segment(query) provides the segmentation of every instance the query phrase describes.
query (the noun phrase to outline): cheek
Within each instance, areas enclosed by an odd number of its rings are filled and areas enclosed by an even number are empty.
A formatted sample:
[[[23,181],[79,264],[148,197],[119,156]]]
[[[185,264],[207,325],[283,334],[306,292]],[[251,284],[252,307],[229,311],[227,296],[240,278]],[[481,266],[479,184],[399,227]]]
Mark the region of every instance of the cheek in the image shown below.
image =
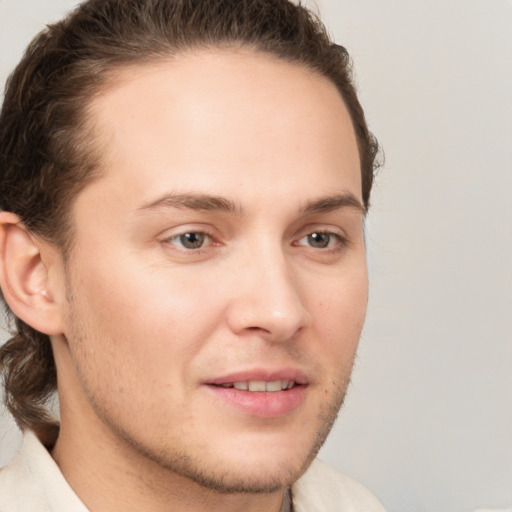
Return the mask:
[[[328,357],[327,365],[331,366],[333,361],[351,361],[355,354],[365,319],[368,297],[368,283],[366,265],[362,265],[346,275],[340,275],[338,279],[333,279],[328,288],[319,293],[312,314],[314,325],[325,352]]]
[[[200,349],[205,338],[214,330],[220,320],[222,305],[214,287],[208,287],[196,282],[178,269],[156,269],[136,264],[128,259],[123,261],[117,258],[116,262],[104,260],[98,265],[73,277],[71,285],[73,290],[80,290],[80,296],[75,298],[78,305],[81,323],[86,325],[90,342],[101,345],[95,349],[108,351],[109,358],[114,350],[118,359],[134,357],[138,363],[138,367],[168,367],[170,361],[191,359]]]
[[[199,311],[209,300],[204,293],[198,298],[196,289],[185,286],[180,294],[173,291],[184,283],[167,281],[154,273],[129,272],[130,266],[124,265],[122,273],[104,270],[121,268],[103,263],[103,265],[70,279],[71,290],[80,290],[80,296],[74,296],[71,305],[69,345],[81,386],[93,407],[108,417],[115,415],[132,428],[142,428],[145,424],[144,417],[153,417],[156,423],[168,424],[168,419],[163,412],[159,413],[162,401],[167,402],[172,410],[185,406],[189,390],[193,387],[190,370],[197,354],[204,345],[208,332],[215,328],[215,318],[201,315],[201,323],[197,322]],[[137,420],[130,416],[137,411]]]

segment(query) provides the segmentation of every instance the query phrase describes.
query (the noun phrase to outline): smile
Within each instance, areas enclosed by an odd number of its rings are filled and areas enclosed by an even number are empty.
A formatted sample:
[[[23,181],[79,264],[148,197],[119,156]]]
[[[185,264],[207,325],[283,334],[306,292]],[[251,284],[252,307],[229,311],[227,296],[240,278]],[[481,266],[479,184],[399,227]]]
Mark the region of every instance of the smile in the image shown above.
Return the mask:
[[[276,392],[290,389],[296,386],[296,382],[292,380],[278,380],[272,381],[252,380],[247,381],[241,381],[229,383],[223,383],[219,385],[224,388],[231,388],[253,392]]]
[[[231,380],[208,384],[203,388],[218,399],[220,403],[245,415],[267,419],[280,417],[289,414],[300,407],[310,392],[308,384],[293,380],[284,379],[274,380],[245,380]]]

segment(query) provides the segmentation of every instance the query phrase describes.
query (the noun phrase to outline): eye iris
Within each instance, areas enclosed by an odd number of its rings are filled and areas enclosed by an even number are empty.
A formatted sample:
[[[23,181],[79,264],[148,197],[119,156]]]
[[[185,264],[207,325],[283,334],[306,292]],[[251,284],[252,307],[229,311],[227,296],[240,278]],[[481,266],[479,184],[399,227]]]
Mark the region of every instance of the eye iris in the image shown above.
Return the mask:
[[[308,242],[312,247],[319,248],[324,248],[328,247],[330,240],[330,235],[326,233],[313,233],[309,235],[308,236]]]
[[[201,233],[185,233],[179,237],[181,243],[185,248],[190,249],[195,249],[199,248],[204,244],[205,240],[205,234]]]

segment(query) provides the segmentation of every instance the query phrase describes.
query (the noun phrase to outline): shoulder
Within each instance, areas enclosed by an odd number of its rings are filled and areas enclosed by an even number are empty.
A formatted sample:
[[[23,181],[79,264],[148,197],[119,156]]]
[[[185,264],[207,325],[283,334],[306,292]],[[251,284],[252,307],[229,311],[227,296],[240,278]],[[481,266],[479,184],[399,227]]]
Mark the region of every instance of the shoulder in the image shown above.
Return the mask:
[[[27,452],[27,441],[25,438],[24,445],[17,456],[5,467],[0,470],[0,512],[14,512],[21,511],[24,505],[28,511],[35,507],[39,507],[45,512],[48,508],[40,505],[44,503],[44,491],[39,488],[26,458]]]
[[[292,489],[294,512],[386,512],[375,496],[360,483],[340,473],[330,466],[316,459],[307,471],[296,483]]]
[[[47,512],[87,512],[87,510],[68,485],[60,471],[50,455],[32,432],[25,432],[23,444],[19,453],[7,466],[0,470],[0,512],[26,512],[30,511]]]

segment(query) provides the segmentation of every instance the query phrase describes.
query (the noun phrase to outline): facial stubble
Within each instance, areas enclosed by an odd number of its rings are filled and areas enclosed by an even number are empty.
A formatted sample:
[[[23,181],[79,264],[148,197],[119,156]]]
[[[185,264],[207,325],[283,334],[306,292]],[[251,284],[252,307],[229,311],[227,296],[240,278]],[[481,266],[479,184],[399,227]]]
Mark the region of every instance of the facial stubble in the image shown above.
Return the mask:
[[[155,464],[160,468],[185,478],[202,487],[220,494],[256,494],[273,493],[291,486],[307,469],[324,443],[335,422],[343,403],[349,385],[353,362],[347,367],[342,365],[338,379],[330,383],[330,387],[322,390],[325,399],[315,415],[319,425],[312,439],[307,445],[295,447],[295,452],[300,450],[303,454],[300,462],[280,461],[280,467],[277,473],[269,473],[263,478],[260,470],[253,478],[237,474],[227,460],[220,460],[213,466],[205,463],[200,454],[181,451],[175,447],[180,443],[167,443],[163,441],[157,450],[144,443],[126,429],[110,410],[110,401],[91,385],[94,381],[88,368],[91,364],[91,354],[88,350],[90,339],[90,331],[84,325],[81,319],[85,318],[71,292],[71,285],[68,280],[68,303],[70,307],[69,324],[71,328],[72,343],[75,354],[71,356],[75,363],[76,373],[88,402],[98,417],[113,434],[118,441],[132,452]],[[300,424],[293,427],[301,429]],[[92,335],[99,336],[97,331]]]

